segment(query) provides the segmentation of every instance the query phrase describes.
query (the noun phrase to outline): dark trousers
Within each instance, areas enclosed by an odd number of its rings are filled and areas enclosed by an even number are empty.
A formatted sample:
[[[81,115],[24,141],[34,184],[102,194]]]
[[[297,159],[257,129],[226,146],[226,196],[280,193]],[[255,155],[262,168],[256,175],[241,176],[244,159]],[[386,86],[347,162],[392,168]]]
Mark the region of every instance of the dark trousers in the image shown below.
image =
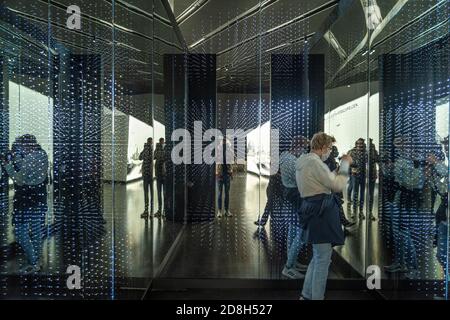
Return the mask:
[[[144,199],[145,201],[145,210],[148,211],[149,207],[149,190],[150,188],[151,207],[151,211],[153,211],[154,202],[153,199],[153,177],[151,176],[143,176]]]
[[[158,177],[157,180],[157,187],[158,205],[158,211],[163,212],[164,207],[162,197],[163,199],[164,193],[165,178],[163,177]]]
[[[356,210],[359,203],[359,209],[362,210],[364,206],[365,188],[366,187],[365,182],[365,175],[361,175],[357,176],[353,176],[353,209]]]
[[[265,225],[270,216],[276,208],[280,208],[281,206],[283,194],[283,188],[280,175],[274,175],[269,178],[269,183],[266,190],[267,202],[264,211],[259,220],[262,225]]]
[[[219,210],[222,210],[222,196],[223,188],[225,191],[224,203],[225,211],[229,211],[229,195],[230,185],[231,181],[230,176],[226,175],[221,177],[220,176],[218,183],[219,189],[218,202],[218,206]]]

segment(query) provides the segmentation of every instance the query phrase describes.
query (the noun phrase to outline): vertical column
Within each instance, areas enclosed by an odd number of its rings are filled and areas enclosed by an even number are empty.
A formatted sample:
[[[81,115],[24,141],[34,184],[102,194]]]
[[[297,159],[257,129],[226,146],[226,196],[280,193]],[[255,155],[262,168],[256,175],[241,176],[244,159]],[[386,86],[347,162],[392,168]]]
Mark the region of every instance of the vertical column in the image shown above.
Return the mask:
[[[99,262],[97,258],[89,257],[90,253],[83,250],[88,245],[99,239],[104,234],[105,230],[102,208],[103,197],[101,180],[102,176],[101,155],[101,106],[102,79],[101,58],[97,55],[84,55],[62,54],[59,63],[59,71],[54,84],[54,119],[53,123],[54,145],[54,212],[57,226],[60,230],[63,260],[64,265],[74,264],[80,266],[83,270],[96,269],[97,265],[92,266],[89,264]],[[93,277],[83,277],[84,288],[98,286],[91,281],[108,282],[106,278]],[[110,269],[107,265],[108,261],[103,261],[104,267],[102,274],[107,274]]]
[[[187,72],[187,56],[182,54],[166,54],[164,57],[164,102],[166,131],[166,146],[169,154],[177,142],[172,142],[172,134],[175,130],[186,128],[186,110]],[[176,165],[171,161],[167,161],[166,166],[166,175],[165,204],[166,217],[170,220],[180,222],[184,222],[185,217],[186,195],[186,167],[184,164]]]

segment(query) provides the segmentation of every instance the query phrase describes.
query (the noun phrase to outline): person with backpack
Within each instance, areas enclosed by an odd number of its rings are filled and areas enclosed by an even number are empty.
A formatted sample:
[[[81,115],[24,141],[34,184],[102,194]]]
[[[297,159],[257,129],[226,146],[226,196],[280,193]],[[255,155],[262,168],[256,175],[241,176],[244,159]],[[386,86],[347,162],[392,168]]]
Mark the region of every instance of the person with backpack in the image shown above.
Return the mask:
[[[158,210],[155,214],[155,218],[162,218],[165,208],[165,199],[166,175],[166,163],[168,159],[168,155],[167,155],[165,146],[165,142],[164,138],[160,138],[159,142],[156,146],[154,154],[155,164],[155,175],[157,183],[158,208]]]

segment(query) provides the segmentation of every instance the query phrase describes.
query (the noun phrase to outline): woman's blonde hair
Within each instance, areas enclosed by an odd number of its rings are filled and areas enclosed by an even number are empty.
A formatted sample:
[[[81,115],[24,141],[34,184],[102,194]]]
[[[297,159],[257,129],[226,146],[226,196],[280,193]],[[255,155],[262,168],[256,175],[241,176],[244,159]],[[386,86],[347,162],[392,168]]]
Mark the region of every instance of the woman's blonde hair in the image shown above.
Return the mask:
[[[312,137],[310,145],[311,145],[311,150],[319,150],[326,146],[326,147],[330,146],[336,141],[334,137],[322,132],[318,132]]]

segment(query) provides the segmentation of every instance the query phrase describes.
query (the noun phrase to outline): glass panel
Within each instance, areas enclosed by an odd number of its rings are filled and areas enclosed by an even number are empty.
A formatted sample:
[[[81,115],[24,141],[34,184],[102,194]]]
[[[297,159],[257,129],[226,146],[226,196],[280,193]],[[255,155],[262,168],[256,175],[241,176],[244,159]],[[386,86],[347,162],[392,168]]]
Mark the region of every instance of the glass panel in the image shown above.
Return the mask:
[[[405,3],[397,3],[390,6],[380,2],[384,25],[372,33],[370,52],[370,76],[369,135],[375,141],[379,140],[379,181],[375,198],[375,208],[378,202],[379,221],[369,234],[369,264],[382,267],[383,285],[380,291],[388,298],[401,299],[418,298],[425,299],[448,298],[447,292],[448,222],[448,69],[448,3],[444,1],[409,1]]]
[[[2,290],[11,298],[29,297],[76,298],[115,298],[114,272],[111,263],[113,255],[112,238],[112,218],[109,210],[102,204],[101,167],[111,167],[112,162],[102,163],[101,150],[101,107],[110,101],[103,90],[111,78],[111,20],[111,5],[105,2],[73,1],[48,2],[12,1],[3,1],[1,5],[0,33],[3,86],[0,90],[6,99],[2,100],[2,115],[6,125],[2,127],[2,155],[13,158],[6,161],[14,164],[8,171],[9,185],[4,185],[2,206],[6,220],[2,222],[2,261],[2,271],[19,281],[3,286]],[[66,11],[70,4],[86,10],[80,21],[80,29],[78,33],[68,28],[68,15]],[[78,23],[76,18],[71,25],[77,28]],[[8,181],[5,176],[3,183]]]

